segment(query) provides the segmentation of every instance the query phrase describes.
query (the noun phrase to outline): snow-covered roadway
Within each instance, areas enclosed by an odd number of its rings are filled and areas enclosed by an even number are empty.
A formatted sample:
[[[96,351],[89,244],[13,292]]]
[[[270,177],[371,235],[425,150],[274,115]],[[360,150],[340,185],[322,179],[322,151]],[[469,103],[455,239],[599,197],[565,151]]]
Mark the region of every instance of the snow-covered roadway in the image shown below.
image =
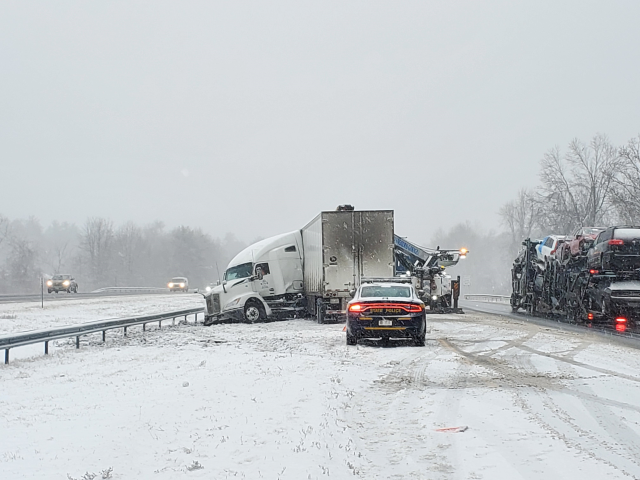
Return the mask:
[[[318,325],[307,319],[254,325],[182,325],[144,332],[132,328],[128,337],[113,334],[103,346],[98,335],[78,350],[65,341],[51,357],[40,356],[0,366],[0,479],[82,477],[86,472],[98,474],[111,468],[112,479],[176,478],[319,479],[619,479],[640,478],[640,350],[605,343],[595,335],[563,332],[481,313],[429,317],[431,328],[426,348],[402,344],[384,348],[373,342],[347,348],[341,325]],[[468,430],[456,433],[437,429],[466,426]],[[180,303],[174,310],[191,307]]]

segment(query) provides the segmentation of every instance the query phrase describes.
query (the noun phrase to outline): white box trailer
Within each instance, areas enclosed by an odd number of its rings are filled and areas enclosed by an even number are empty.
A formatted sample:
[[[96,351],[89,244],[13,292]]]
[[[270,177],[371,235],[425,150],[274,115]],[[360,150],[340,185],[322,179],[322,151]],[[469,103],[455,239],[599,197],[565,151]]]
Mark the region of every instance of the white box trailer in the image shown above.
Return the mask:
[[[394,211],[388,210],[356,211],[323,211],[301,230],[302,235],[304,288],[307,301],[307,309],[321,324],[326,319],[340,318],[344,315],[346,306],[351,297],[350,293],[359,286],[361,277],[393,277],[395,264],[394,255]]]

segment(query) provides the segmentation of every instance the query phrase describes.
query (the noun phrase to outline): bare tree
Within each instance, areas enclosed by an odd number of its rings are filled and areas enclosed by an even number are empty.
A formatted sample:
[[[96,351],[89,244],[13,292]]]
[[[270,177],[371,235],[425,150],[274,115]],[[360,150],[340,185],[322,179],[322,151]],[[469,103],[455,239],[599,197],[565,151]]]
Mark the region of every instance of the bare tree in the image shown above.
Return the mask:
[[[7,268],[10,280],[8,287],[9,290],[24,292],[36,291],[40,274],[36,265],[37,261],[37,251],[29,240],[21,237],[12,236],[9,241],[11,249],[7,261]]]
[[[118,259],[117,266],[117,275],[120,283],[132,285],[140,278],[143,273],[140,268],[140,262],[142,253],[144,249],[144,242],[141,229],[132,222],[128,222],[116,231],[114,241]]]
[[[630,140],[624,147],[620,148],[619,153],[621,164],[619,170],[619,175],[615,178],[612,196],[612,204],[620,220],[626,223],[636,224],[640,223],[640,135]]]
[[[5,240],[9,237],[10,229],[10,223],[8,218],[0,214],[0,246],[2,245]]]
[[[542,207],[536,193],[526,189],[523,189],[518,192],[517,198],[507,203],[501,208],[499,213],[504,224],[508,227],[512,237],[512,244],[518,244],[524,238],[530,237],[535,227],[539,225],[541,221]]]
[[[74,224],[70,224],[66,222],[60,223],[55,221],[45,230],[42,251],[44,264],[51,268],[52,273],[60,273],[68,266],[70,258],[77,245],[78,229]]]
[[[170,265],[172,269],[172,276],[179,275],[183,275],[189,277],[190,283],[193,285],[203,286],[212,281],[216,278],[212,268],[219,256],[219,246],[211,237],[203,232],[199,229],[193,229],[189,227],[181,226],[174,229],[170,232],[171,258]]]
[[[542,171],[540,175],[542,183],[540,194],[543,200],[545,226],[557,233],[567,233],[579,226],[593,226],[607,223],[614,186],[614,181],[621,163],[617,150],[609,141],[605,135],[597,134],[588,145],[577,139],[570,142],[568,152],[562,157],[559,147],[555,147],[545,154],[541,162]]]
[[[88,219],[85,223],[81,237],[81,247],[85,255],[85,261],[88,267],[91,282],[96,285],[104,283],[111,279],[110,275],[111,273],[112,250],[114,234],[112,221],[106,219],[93,217]]]

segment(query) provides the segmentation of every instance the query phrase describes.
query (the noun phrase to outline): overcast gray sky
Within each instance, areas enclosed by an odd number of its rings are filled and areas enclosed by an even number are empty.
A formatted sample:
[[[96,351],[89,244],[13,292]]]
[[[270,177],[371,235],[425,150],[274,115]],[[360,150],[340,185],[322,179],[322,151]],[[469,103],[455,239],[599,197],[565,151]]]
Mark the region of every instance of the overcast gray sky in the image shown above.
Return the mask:
[[[234,2],[141,2],[3,1],[0,5],[0,213],[13,218],[34,215],[45,224],[53,220],[81,223],[89,216],[105,216],[118,223],[131,220],[141,224],[161,219],[170,227],[181,225],[199,226],[218,237],[232,231],[246,241],[300,228],[318,212],[348,202],[360,209],[394,208],[397,232],[419,242],[428,239],[434,230],[467,220],[498,228],[498,209],[521,188],[537,184],[538,162],[545,151],[557,144],[563,147],[574,137],[586,140],[601,131],[619,145],[640,133],[640,1],[468,1],[410,2],[348,1]]]

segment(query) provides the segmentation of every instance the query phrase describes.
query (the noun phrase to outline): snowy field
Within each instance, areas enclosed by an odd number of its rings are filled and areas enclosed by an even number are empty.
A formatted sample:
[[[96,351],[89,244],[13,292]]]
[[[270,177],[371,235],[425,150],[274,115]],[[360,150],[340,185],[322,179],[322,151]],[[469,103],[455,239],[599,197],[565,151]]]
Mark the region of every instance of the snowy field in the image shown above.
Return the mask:
[[[0,335],[5,334],[46,328],[50,328],[98,320],[148,315],[165,312],[182,310],[204,306],[203,297],[199,294],[183,293],[173,294],[127,295],[80,299],[72,297],[66,300],[45,301],[43,309],[39,300],[28,303],[6,303],[0,304]]]
[[[640,350],[606,344],[595,336],[562,332],[479,313],[431,316],[427,347],[420,348],[401,343],[382,348],[374,342],[347,348],[341,325],[318,325],[308,320],[206,327],[190,323],[146,331],[132,327],[127,338],[112,332],[103,345],[98,335],[84,339],[82,348],[76,351],[72,341],[60,341],[53,355],[17,359],[0,368],[0,479],[103,479],[350,479],[640,479]],[[0,320],[3,332],[67,323],[200,306],[201,296],[178,295],[77,301],[42,311],[23,305],[0,306],[0,317],[9,307],[14,318]]]

